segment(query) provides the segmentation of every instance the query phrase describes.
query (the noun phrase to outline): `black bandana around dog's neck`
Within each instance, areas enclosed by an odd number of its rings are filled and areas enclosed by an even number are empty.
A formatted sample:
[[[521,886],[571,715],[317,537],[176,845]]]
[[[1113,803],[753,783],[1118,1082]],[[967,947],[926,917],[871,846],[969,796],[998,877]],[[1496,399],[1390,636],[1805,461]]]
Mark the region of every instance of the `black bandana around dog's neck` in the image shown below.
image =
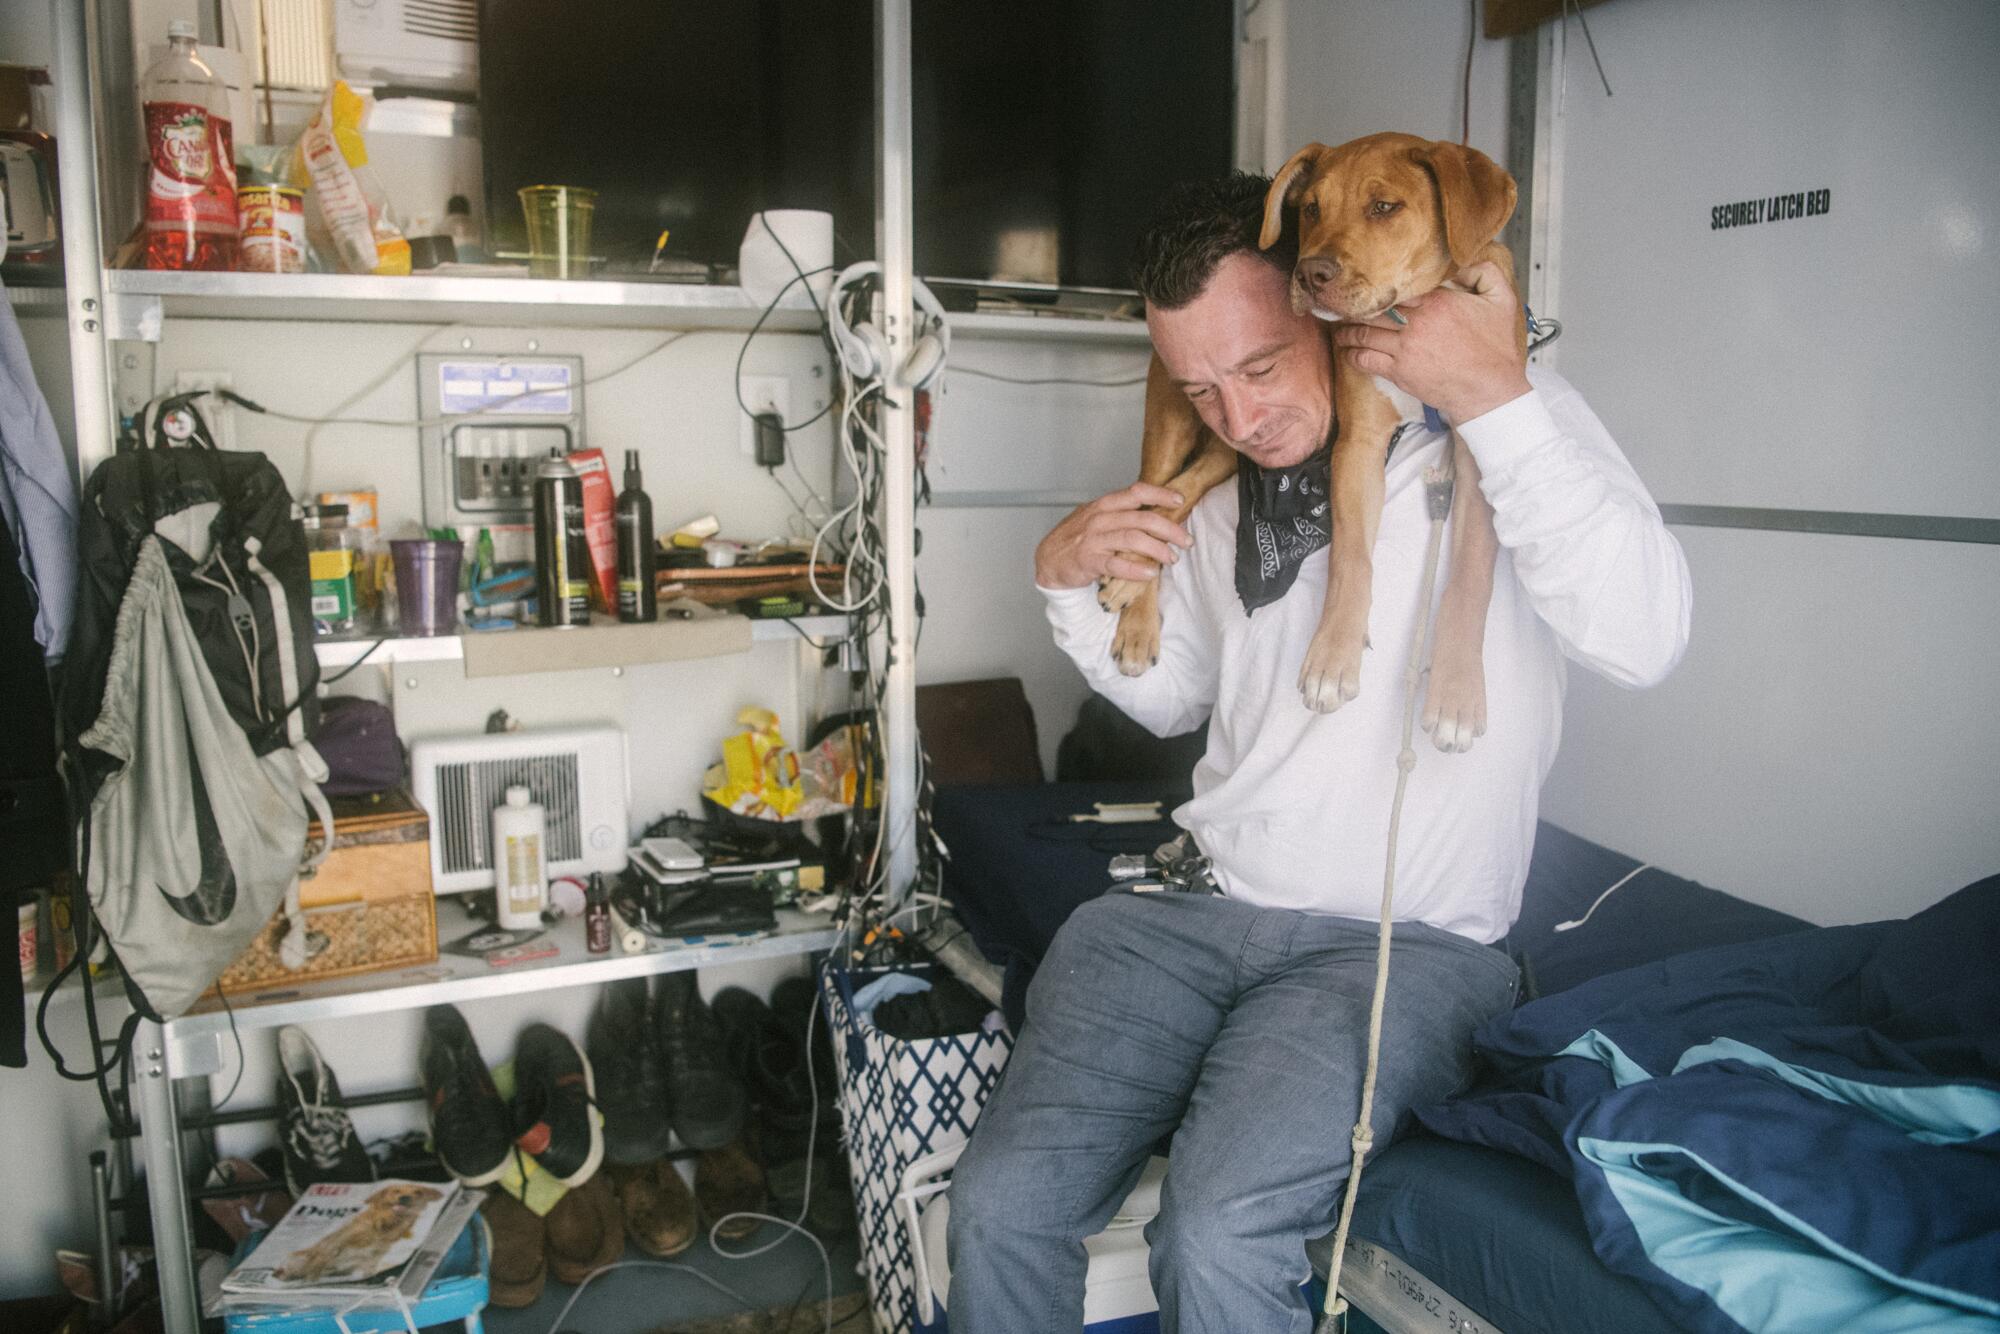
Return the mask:
[[[1299,464],[1283,468],[1264,468],[1240,455],[1238,474],[1239,510],[1234,584],[1247,614],[1280,599],[1291,587],[1305,559],[1330,543],[1331,519],[1329,500],[1331,441]]]

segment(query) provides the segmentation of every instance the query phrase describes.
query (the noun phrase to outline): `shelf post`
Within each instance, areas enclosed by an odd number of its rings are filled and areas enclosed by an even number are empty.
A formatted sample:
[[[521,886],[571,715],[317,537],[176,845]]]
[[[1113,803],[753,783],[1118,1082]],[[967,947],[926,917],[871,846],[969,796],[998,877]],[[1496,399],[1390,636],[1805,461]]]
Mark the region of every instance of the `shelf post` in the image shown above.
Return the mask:
[[[885,818],[888,843],[887,907],[893,912],[914,888],[917,861],[918,747],[914,704],[916,623],[914,476],[915,458],[915,393],[897,382],[913,343],[912,277],[911,52],[909,0],[876,0],[877,67],[876,128],[877,251],[883,279],[879,327],[885,332],[887,385],[881,423],[887,458],[883,527],[886,536],[889,602],[884,743],[886,768]]]
[[[92,70],[89,0],[50,0],[52,25],[66,323],[68,329],[74,409],[76,459],[80,481],[114,452],[116,439],[104,297],[102,241]]]

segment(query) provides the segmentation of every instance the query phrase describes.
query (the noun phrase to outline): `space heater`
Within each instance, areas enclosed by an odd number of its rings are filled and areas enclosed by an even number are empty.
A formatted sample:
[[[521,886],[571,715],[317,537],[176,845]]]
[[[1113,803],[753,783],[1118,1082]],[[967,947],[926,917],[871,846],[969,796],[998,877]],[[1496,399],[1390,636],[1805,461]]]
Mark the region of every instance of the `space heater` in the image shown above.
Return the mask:
[[[411,745],[412,794],[430,817],[433,886],[441,894],[493,887],[491,816],[511,785],[525,785],[546,814],[547,864],[551,877],[623,869],[629,840],[627,759],[624,733],[617,728],[601,727],[450,737],[417,741]]]

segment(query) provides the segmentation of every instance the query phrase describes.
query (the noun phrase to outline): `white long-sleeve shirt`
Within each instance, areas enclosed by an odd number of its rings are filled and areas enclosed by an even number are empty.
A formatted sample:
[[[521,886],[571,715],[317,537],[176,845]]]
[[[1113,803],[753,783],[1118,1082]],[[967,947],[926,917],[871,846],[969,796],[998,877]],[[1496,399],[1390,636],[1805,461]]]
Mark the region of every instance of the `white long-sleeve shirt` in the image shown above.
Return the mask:
[[[1417,627],[1416,604],[1429,528],[1421,475],[1448,448],[1448,433],[1425,431],[1419,418],[1388,461],[1384,509],[1373,559],[1372,646],[1363,657],[1360,695],[1332,714],[1314,714],[1303,703],[1296,681],[1322,606],[1329,563],[1324,551],[1307,558],[1292,587],[1278,601],[1246,615],[1233,584],[1238,495],[1233,479],[1207,494],[1188,521],[1194,545],[1163,573],[1161,660],[1140,678],[1123,677],[1109,654],[1117,618],[1098,607],[1094,588],[1043,589],[1056,639],[1094,687],[1156,735],[1175,735],[1211,719],[1206,753],[1193,774],[1194,795],[1174,816],[1212,858],[1224,892],[1253,904],[1370,919],[1378,915],[1400,736],[1401,677]],[[1442,754],[1419,733],[1399,839],[1395,913],[1489,943],[1505,935],[1517,913],[1533,842],[1540,790],[1560,744],[1566,656],[1629,688],[1657,684],[1678,663],[1687,642],[1692,590],[1683,553],[1636,474],[1580,395],[1555,374],[1531,369],[1532,391],[1459,427],[1478,464],[1500,543],[1483,648],[1489,729],[1468,754]],[[1449,524],[1433,598],[1449,579]]]

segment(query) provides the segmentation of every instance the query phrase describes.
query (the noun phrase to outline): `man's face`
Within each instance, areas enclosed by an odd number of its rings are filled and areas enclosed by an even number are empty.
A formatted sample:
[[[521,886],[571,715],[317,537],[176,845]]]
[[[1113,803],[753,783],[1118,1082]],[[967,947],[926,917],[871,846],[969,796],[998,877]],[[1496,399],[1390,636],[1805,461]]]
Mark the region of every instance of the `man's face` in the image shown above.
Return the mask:
[[[1186,393],[1206,425],[1228,444],[1262,467],[1285,467],[1304,461],[1328,439],[1333,421],[1332,369],[1324,326],[1309,314],[1293,314],[1288,299],[1288,276],[1258,258],[1238,252],[1222,259],[1200,296],[1177,310],[1148,307],[1147,320],[1153,345],[1174,382]]]

